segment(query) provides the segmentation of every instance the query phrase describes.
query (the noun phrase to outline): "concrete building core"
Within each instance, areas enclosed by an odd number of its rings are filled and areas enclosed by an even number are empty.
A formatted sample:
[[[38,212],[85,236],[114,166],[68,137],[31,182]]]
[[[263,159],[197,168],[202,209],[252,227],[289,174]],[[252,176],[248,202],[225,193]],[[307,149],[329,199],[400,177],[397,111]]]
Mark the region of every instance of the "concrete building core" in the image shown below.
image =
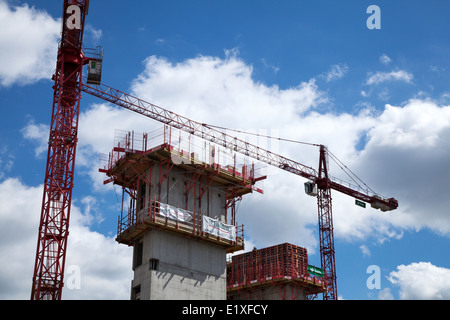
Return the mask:
[[[226,254],[244,249],[244,228],[236,223],[236,203],[240,201],[243,195],[256,191],[263,192],[254,185],[259,181],[266,178],[260,174],[258,166],[232,152],[229,146],[219,146],[165,126],[150,133],[138,134],[131,132],[116,132],[114,147],[100,171],[109,176],[105,183],[110,182],[122,186],[122,210],[118,220],[117,242],[133,246],[133,264],[134,276],[131,286],[131,299],[226,299]]]
[[[131,299],[154,300],[162,299],[164,300],[177,299],[226,300],[226,264],[225,259],[226,251],[224,247],[188,238],[162,230],[151,229],[146,232],[135,242],[133,263],[134,277],[132,285]]]

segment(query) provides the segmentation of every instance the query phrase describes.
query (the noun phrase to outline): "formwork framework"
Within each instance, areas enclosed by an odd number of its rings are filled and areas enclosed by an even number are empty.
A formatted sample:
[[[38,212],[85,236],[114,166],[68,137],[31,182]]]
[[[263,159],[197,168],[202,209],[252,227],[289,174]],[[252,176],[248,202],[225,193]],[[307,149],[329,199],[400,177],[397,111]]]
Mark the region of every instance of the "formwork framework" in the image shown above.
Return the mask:
[[[326,281],[324,277],[319,277],[308,274],[308,260],[307,249],[287,243],[285,243],[258,250],[255,249],[246,253],[232,256],[230,261],[227,265],[227,295],[228,299],[256,299],[261,300],[266,299],[265,294],[268,288],[274,288],[280,299],[284,300],[289,299],[295,300],[302,297],[312,298],[319,293],[326,291],[327,287]],[[275,298],[271,295],[270,299]]]
[[[257,182],[267,178],[261,174],[261,166],[240,157],[235,153],[177,130],[164,126],[163,128],[147,133],[140,134],[133,132],[116,131],[114,147],[108,156],[102,154],[100,170],[108,176],[104,183],[114,182],[122,187],[122,197],[121,212],[118,218],[117,241],[132,246],[137,238],[150,229],[162,229],[226,247],[228,253],[244,249],[244,227],[236,222],[236,206],[245,194],[255,191],[262,193],[262,189],[255,186]],[[210,208],[209,193],[214,191],[213,184],[225,191],[224,221],[213,220],[212,224],[222,224],[222,226],[234,226],[235,237],[233,238],[205,231],[205,220],[218,215]],[[175,176],[179,176],[184,182],[185,201],[172,203],[170,190],[174,185]],[[162,208],[171,202],[172,217],[164,213]],[[189,220],[183,219],[183,215],[191,217]]]

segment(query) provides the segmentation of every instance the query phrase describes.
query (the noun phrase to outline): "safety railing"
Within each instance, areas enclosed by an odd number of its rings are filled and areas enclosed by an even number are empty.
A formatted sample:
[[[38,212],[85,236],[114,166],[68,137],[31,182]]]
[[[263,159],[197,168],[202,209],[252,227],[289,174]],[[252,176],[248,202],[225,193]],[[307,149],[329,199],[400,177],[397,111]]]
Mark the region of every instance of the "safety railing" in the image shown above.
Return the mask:
[[[114,147],[110,155],[100,154],[100,170],[107,172],[113,168],[129,153],[144,153],[152,148],[160,146],[165,146],[169,147],[173,154],[170,159],[177,164],[200,163],[213,166],[217,166],[230,173],[250,180],[262,177],[266,166],[261,163],[255,163],[248,158],[234,152],[229,148],[219,146],[180,130],[174,129],[166,125],[148,133],[140,133],[133,131],[129,131],[115,130]]]
[[[198,237],[202,237],[223,242],[227,242],[230,244],[243,245],[244,233],[244,225],[232,225],[224,223],[217,219],[207,216],[203,211],[199,212],[193,212],[157,201],[155,196],[147,201],[143,208],[136,210],[133,201],[126,214],[119,216],[117,233],[119,238],[124,234],[129,234],[131,230],[142,229],[146,226],[156,226],[175,230]]]

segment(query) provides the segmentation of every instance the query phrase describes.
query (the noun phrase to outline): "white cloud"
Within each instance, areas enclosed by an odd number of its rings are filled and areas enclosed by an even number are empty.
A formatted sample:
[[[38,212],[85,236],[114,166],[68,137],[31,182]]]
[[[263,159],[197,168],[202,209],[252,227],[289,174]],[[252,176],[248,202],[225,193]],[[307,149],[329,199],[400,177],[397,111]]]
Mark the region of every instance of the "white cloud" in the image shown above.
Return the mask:
[[[96,44],[100,39],[101,38],[103,33],[101,29],[97,29],[90,24],[86,24],[84,30],[86,33],[86,34],[90,36],[92,40],[92,42]]]
[[[378,300],[394,300],[394,297],[392,293],[390,288],[388,286],[387,288],[381,289],[378,294]]]
[[[399,71],[369,73],[366,83],[368,85],[378,84],[383,82],[392,81],[402,81],[407,83],[411,83],[413,76],[412,74],[407,72],[403,70],[398,70]]]
[[[277,73],[280,69],[280,68],[275,66],[268,63],[267,62],[265,58],[262,58],[261,61],[264,67],[268,69],[270,69],[275,73]]]
[[[380,61],[381,63],[386,65],[390,63],[392,61],[390,57],[385,54],[382,54],[380,57]]]
[[[42,189],[38,187],[29,187],[25,186],[17,179],[8,178],[0,183],[0,229],[0,264],[1,268],[0,277],[0,299],[28,299],[30,295],[36,246],[38,225],[39,221],[39,210],[42,200]]]
[[[207,122],[211,119],[221,119],[221,124],[234,128],[238,126],[236,119],[245,119],[244,127],[261,128],[261,119],[267,119],[277,120],[295,112],[302,113],[314,108],[319,104],[325,102],[323,93],[319,91],[314,81],[304,82],[295,87],[282,90],[275,86],[267,86],[261,83],[256,83],[252,78],[252,68],[236,57],[236,54],[228,54],[224,60],[217,57],[201,56],[178,63],[172,63],[163,58],[152,56],[145,60],[145,69],[132,84],[132,93],[146,100],[165,107],[176,113],[187,115],[192,119]]]
[[[17,178],[8,178],[0,183],[0,247],[0,299],[29,299],[32,279],[42,198],[42,186],[32,187],[26,185]],[[70,234],[68,244],[66,265],[70,272],[70,266],[78,267],[80,271],[80,288],[64,288],[63,293],[63,299],[128,299],[131,276],[131,253],[129,248],[115,242],[112,237],[107,237],[89,229],[89,223],[92,223],[92,208],[84,206],[84,213],[76,205],[72,204]],[[82,200],[82,205],[93,202],[89,200]],[[66,280],[71,280],[68,272]]]
[[[371,254],[370,250],[366,245],[362,245],[358,248],[360,248],[363,255],[364,256],[365,256],[369,257]]]
[[[118,243],[114,240],[115,236],[109,237],[97,232],[90,230],[89,224],[93,223],[91,215],[85,216],[86,213],[91,214],[85,210],[83,213],[75,209],[75,215],[71,216],[70,236],[69,237],[67,251],[67,266],[77,266],[80,271],[80,288],[68,288],[63,290],[63,299],[129,299],[131,281],[133,274],[131,267],[132,255],[132,248],[126,246]],[[66,281],[71,280],[66,277]]]
[[[0,63],[0,84],[4,86],[9,86],[15,83],[22,84],[28,84],[45,78],[49,80],[55,67],[58,40],[60,32],[61,25],[59,21],[54,19],[47,13],[36,9],[25,4],[21,6],[11,7],[4,0],[0,0],[0,48],[0,60],[7,63]]]
[[[450,127],[450,106],[440,107],[431,100],[421,100],[415,99],[409,101],[402,107],[387,104],[383,113],[379,118],[376,126],[370,130],[371,142],[376,145],[382,145],[397,146],[403,149],[407,148],[432,147],[441,142],[446,137],[441,135]]]
[[[395,285],[400,286],[400,299],[409,300],[450,300],[450,269],[436,266],[428,262],[419,262],[406,265],[400,265],[397,267],[397,271],[392,271],[389,275],[388,280]]]
[[[0,180],[4,178],[6,174],[10,172],[14,165],[14,161],[15,157],[9,152],[8,151],[8,146],[6,145],[0,145]]]
[[[37,157],[42,155],[48,148],[48,144],[49,132],[50,130],[48,125],[44,124],[35,124],[34,120],[30,120],[27,125],[23,128],[21,130],[22,135],[24,138],[35,142],[36,145],[35,150],[35,154]]]
[[[321,76],[324,78],[325,78],[326,82],[329,82],[343,78],[345,75],[349,70],[349,69],[348,65],[344,64],[337,64],[332,66],[331,66],[330,70],[326,73]]]
[[[419,230],[426,227],[440,234],[450,234],[450,218],[447,214],[450,201],[446,195],[449,191],[446,182],[450,177],[448,166],[450,155],[447,147],[450,140],[450,106],[439,106],[436,102],[429,100],[410,100],[403,107],[387,105],[383,113],[376,118],[376,122],[368,132],[368,141],[364,149],[352,167],[358,172],[364,172],[365,180],[370,182],[374,189],[386,196],[393,195],[399,200],[399,209],[386,214],[381,214],[379,219],[385,219],[393,226],[400,228]]]

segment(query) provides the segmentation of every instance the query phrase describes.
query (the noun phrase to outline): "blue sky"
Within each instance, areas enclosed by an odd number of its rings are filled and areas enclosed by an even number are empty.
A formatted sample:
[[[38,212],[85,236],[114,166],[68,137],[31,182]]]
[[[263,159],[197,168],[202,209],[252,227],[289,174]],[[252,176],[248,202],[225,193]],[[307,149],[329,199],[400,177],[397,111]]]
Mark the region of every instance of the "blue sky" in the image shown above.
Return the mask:
[[[444,0],[425,1],[249,1],[94,1],[86,18],[85,47],[104,46],[103,82],[198,121],[241,130],[267,132],[286,138],[324,144],[375,191],[399,199],[400,209],[387,213],[356,207],[352,198],[333,192],[333,207],[339,296],[344,299],[450,299],[450,228],[448,179],[450,175],[450,23],[448,19],[450,3]],[[62,1],[0,0],[0,224],[0,298],[28,299],[30,290],[46,156],[53,90],[50,79],[55,66]],[[66,299],[128,299],[131,276],[131,250],[114,242],[120,191],[102,183],[103,178],[98,172],[98,153],[107,153],[112,147],[115,129],[149,131],[158,128],[159,124],[83,94],[81,111],[68,265],[79,266],[82,287],[64,290]],[[264,195],[255,194],[245,197],[239,208],[238,221],[245,224],[248,249],[289,242],[308,248],[311,263],[319,266],[316,200],[303,194],[304,179],[270,168],[269,177],[263,184]],[[274,151],[310,166],[318,167],[318,149],[279,142]],[[368,29],[366,22],[371,15],[365,12],[370,5],[378,5],[381,13],[381,29]],[[367,267],[379,266],[381,285],[371,290],[367,284]],[[331,174],[341,176],[339,168],[334,166]]]

